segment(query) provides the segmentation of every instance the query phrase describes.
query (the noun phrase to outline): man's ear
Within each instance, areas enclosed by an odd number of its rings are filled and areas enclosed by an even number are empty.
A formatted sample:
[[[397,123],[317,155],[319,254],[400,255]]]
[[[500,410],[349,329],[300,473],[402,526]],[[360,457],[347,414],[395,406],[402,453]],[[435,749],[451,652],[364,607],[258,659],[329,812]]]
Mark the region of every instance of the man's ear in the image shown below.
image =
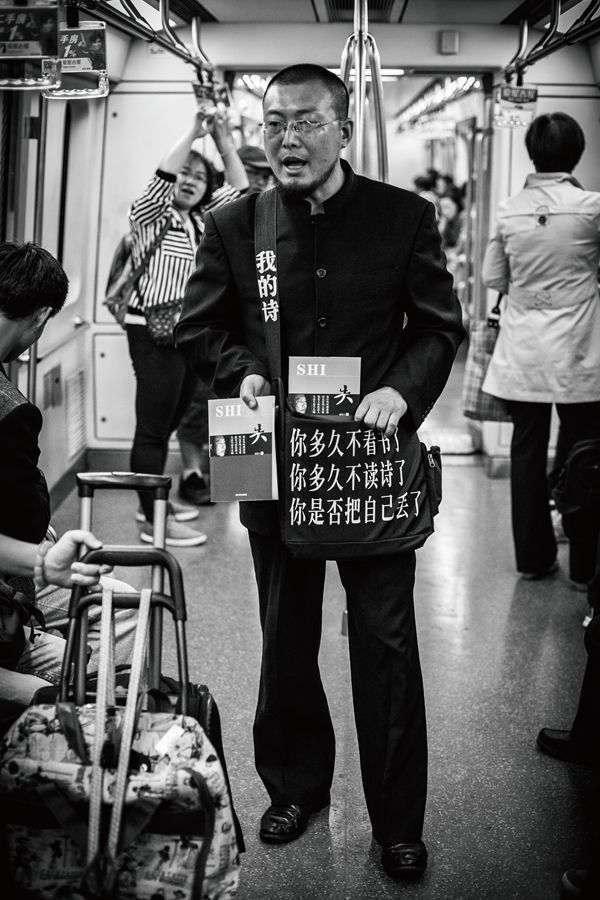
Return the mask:
[[[343,149],[348,146],[353,136],[354,124],[353,120],[348,118],[349,119],[344,120],[341,127],[341,143]]]
[[[52,307],[42,307],[35,313],[34,324],[36,328],[44,327],[50,316],[52,312]]]

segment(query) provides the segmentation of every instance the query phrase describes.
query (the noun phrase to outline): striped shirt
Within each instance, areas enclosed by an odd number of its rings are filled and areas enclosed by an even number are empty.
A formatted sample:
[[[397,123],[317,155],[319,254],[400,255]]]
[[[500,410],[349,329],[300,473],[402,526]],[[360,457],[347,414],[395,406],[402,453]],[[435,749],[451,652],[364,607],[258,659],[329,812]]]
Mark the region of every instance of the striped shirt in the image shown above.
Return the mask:
[[[138,265],[153,241],[170,218],[171,226],[154,252],[131,297],[129,307],[140,310],[172,302],[183,297],[187,282],[194,270],[196,249],[204,229],[202,217],[198,211],[190,212],[190,217],[196,237],[195,241],[183,215],[173,204],[173,197],[176,181],[174,175],[159,170],[154,175],[143,194],[132,204],[129,214],[132,239],[132,253],[134,266]],[[214,192],[205,209],[213,209],[241,196],[241,192],[226,183]]]

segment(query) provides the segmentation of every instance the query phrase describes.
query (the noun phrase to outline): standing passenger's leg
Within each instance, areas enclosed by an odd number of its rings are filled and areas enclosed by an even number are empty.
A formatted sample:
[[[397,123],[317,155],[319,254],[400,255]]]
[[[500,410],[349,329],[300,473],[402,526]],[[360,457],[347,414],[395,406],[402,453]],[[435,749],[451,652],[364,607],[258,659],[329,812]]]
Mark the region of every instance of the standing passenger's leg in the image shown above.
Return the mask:
[[[264,535],[249,531],[249,536],[258,588],[263,639],[263,652],[259,695],[254,728],[255,760],[257,770],[275,806],[294,804],[311,809],[321,808],[328,802],[334,767],[335,739],[318,665],[325,563],[321,561],[294,560],[276,535]]]
[[[540,577],[553,566],[556,558],[557,546],[552,524],[548,492],[547,464],[552,404],[509,401],[508,405],[513,421],[513,435],[511,445],[511,503],[512,525],[517,570],[521,573]]]
[[[413,605],[415,553],[339,561],[338,566],[347,596],[349,646],[353,696],[365,796],[375,839],[384,846],[405,842],[418,842],[422,835],[427,785],[427,745],[424,698]]]

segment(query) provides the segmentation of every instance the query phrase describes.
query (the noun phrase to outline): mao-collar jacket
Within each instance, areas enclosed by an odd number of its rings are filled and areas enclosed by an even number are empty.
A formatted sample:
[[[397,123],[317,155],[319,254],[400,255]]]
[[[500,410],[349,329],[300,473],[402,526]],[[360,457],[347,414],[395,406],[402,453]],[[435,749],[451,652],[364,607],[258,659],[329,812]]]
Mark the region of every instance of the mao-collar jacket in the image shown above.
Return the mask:
[[[288,356],[353,356],[361,358],[361,395],[389,384],[406,398],[413,426],[418,429],[446,383],[458,347],[464,337],[460,305],[452,289],[452,276],[447,272],[433,205],[411,192],[357,175],[342,161],[345,177],[342,189],[324,203],[324,213],[312,215],[308,202],[277,197],[277,246],[283,378],[287,379]],[[270,378],[255,264],[254,217],[256,194],[251,194],[207,215],[195,271],[186,288],[182,315],[175,331],[176,343],[198,374],[219,397],[238,397],[241,381],[251,373]]]

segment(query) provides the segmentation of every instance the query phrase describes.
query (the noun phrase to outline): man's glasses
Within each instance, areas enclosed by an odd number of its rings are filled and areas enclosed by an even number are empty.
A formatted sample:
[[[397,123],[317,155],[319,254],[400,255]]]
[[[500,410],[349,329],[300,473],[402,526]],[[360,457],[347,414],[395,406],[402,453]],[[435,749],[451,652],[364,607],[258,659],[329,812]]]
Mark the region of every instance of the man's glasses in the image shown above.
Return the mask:
[[[340,120],[337,118],[326,122],[322,122],[305,119],[291,121],[287,123],[280,121],[267,121],[260,124],[265,134],[269,137],[276,137],[286,132],[289,126],[294,134],[304,136],[309,136],[316,132],[317,130]]]

